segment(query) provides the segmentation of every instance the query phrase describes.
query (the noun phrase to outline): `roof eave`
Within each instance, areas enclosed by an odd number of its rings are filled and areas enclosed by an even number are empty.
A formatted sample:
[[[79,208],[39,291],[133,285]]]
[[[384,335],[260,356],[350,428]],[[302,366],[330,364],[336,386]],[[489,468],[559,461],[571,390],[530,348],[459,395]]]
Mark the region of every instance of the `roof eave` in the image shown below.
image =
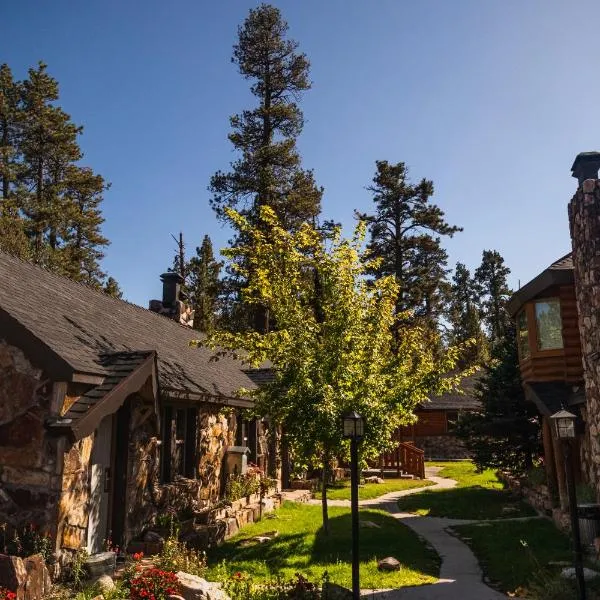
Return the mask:
[[[574,280],[573,269],[546,269],[536,277],[525,285],[519,290],[513,294],[507,305],[509,313],[513,317],[517,314],[524,304],[536,297],[546,290],[554,286],[572,284]]]

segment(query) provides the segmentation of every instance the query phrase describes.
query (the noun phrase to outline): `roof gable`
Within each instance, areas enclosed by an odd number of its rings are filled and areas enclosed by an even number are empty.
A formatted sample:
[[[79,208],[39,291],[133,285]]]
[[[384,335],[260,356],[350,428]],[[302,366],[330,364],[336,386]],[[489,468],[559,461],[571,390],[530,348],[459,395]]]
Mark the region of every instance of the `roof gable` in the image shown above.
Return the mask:
[[[245,373],[243,364],[229,357],[216,358],[211,349],[190,347],[190,342],[202,337],[200,333],[141,307],[109,296],[88,286],[74,282],[0,251],[0,309],[23,329],[12,332],[1,331],[0,336],[13,336],[8,342],[18,346],[24,341],[25,331],[39,341],[39,348],[28,352],[33,361],[44,362],[43,348],[75,372],[109,378],[111,371],[102,357],[108,354],[122,352],[155,351],[157,355],[160,388],[192,396],[207,395],[232,398],[240,388],[253,389],[257,387]],[[52,374],[53,365],[46,361],[43,366]]]

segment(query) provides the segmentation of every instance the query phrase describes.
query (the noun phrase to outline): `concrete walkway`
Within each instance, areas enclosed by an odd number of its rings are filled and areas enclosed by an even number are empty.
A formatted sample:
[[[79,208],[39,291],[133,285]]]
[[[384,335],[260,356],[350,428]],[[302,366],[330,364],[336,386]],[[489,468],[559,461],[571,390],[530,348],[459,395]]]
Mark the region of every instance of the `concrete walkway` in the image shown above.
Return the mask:
[[[426,490],[449,489],[457,485],[457,481],[436,476],[441,467],[426,468],[426,478],[435,482],[435,486],[430,486],[389,493],[376,499],[360,501],[360,505],[385,510],[411,529],[435,549],[442,561],[439,581],[433,584],[390,590],[362,590],[362,596],[371,598],[384,600],[498,600],[508,597],[483,583],[483,575],[476,559],[469,547],[456,537],[447,532],[447,528],[457,525],[474,523],[481,521],[425,517],[409,513],[401,513],[398,507],[398,498]],[[351,502],[343,500],[327,502],[333,506],[349,506]],[[320,503],[319,499],[310,502]]]

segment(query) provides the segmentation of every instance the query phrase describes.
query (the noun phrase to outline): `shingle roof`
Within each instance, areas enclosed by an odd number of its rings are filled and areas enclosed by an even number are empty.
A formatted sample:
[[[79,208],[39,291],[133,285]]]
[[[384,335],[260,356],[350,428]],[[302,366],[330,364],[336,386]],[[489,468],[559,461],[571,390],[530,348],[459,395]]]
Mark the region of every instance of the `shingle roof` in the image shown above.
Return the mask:
[[[572,254],[568,253],[553,263],[543,271],[513,294],[508,303],[508,309],[510,314],[514,317],[519,311],[525,303],[531,300],[549,288],[558,285],[567,285],[573,283],[573,267]]]
[[[450,392],[436,397],[431,398],[429,402],[422,404],[419,408],[426,411],[435,410],[477,410],[481,408],[481,402],[474,396],[475,387],[480,375],[476,374],[463,378],[461,381],[457,391]]]
[[[215,359],[214,353],[208,349],[191,347],[190,342],[202,337],[200,333],[141,307],[109,296],[101,292],[59,276],[0,251],[0,308],[63,360],[77,373],[110,377],[115,375],[103,357],[111,353],[153,350],[157,353],[159,380],[162,389],[197,395],[206,394],[232,398],[240,388],[255,389],[255,384],[245,373],[242,363],[229,357]]]

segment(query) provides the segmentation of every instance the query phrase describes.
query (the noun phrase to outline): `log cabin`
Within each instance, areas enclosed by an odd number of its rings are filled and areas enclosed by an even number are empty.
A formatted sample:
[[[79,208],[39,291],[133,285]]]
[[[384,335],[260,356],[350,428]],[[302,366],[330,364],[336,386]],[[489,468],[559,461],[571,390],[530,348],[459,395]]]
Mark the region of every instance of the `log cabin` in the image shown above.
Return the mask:
[[[548,480],[552,488],[558,492],[561,506],[565,508],[567,504],[567,493],[564,474],[564,460],[561,445],[554,434],[550,419],[551,415],[564,408],[578,416],[578,428],[577,449],[574,453],[573,465],[577,481],[582,479],[582,473],[578,450],[582,440],[584,426],[582,411],[585,407],[582,354],[579,331],[572,256],[570,252],[556,261],[517,291],[510,299],[508,309],[516,324],[520,372],[526,398],[535,404],[541,418],[545,465]]]

